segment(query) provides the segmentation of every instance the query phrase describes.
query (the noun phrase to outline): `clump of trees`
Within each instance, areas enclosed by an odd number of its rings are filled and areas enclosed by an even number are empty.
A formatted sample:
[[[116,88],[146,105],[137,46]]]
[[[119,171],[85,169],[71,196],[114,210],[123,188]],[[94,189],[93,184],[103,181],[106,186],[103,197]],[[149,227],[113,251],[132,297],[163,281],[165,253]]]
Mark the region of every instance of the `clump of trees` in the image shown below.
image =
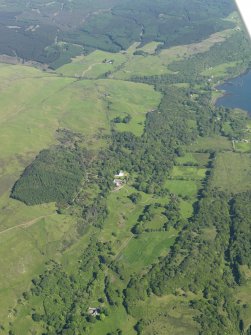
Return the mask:
[[[10,196],[25,203],[28,205],[32,205],[53,202],[63,202],[67,203],[71,201],[78,190],[85,175],[85,163],[84,152],[75,149],[73,150],[61,146],[57,146],[41,151],[33,162],[25,170],[18,181],[15,183]]]

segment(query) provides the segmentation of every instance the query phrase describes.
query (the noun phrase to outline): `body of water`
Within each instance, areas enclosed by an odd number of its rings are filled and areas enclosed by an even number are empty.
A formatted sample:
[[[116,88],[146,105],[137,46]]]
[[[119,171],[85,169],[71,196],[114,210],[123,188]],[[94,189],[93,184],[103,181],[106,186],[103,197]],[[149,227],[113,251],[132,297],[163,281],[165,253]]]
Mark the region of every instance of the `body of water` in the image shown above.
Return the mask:
[[[217,100],[216,103],[217,106],[223,106],[231,108],[240,108],[249,112],[251,116],[251,71],[250,71],[240,76],[228,81],[221,85],[217,87],[217,89],[226,91],[225,95]]]

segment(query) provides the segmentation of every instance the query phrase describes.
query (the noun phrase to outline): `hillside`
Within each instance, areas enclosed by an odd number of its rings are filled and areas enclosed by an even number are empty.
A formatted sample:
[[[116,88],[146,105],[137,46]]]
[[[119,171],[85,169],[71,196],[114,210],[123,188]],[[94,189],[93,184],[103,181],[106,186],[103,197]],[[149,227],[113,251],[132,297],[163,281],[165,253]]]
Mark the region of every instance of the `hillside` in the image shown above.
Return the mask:
[[[222,19],[230,14],[234,9],[233,3],[229,1],[221,3],[215,0],[209,4],[204,0],[199,4],[194,0],[190,1],[188,7],[185,0],[180,0],[174,4],[171,0],[166,1],[158,0],[153,3],[149,0],[134,1],[130,0],[82,1],[78,0],[70,1],[37,1],[15,0],[10,2],[6,0],[0,0],[0,16],[1,20],[0,33],[0,53],[15,58],[19,58],[26,61],[34,61],[47,64],[54,69],[67,62],[76,55],[87,54],[96,49],[114,52],[125,50],[134,42],[139,42],[143,45],[152,41],[162,42],[165,47],[199,41],[215,32],[232,27],[231,23]]]
[[[36,20],[42,26],[31,33],[43,32],[49,26],[57,31],[58,42],[44,41],[36,34],[38,55],[23,54],[21,49],[16,50],[19,57],[49,64],[54,70],[42,70],[26,64],[0,64],[0,148],[0,301],[0,335],[83,335],[185,335],[247,335],[251,333],[250,268],[250,215],[251,179],[250,174],[251,150],[250,118],[245,111],[214,106],[215,97],[222,93],[215,88],[218,84],[247,70],[250,65],[250,45],[232,1],[215,2],[191,1],[187,9],[183,0],[173,1],[94,1],[44,2],[30,1],[25,7],[16,0],[10,5],[2,1],[0,15],[11,21],[15,12],[15,25]],[[40,59],[40,51],[61,46],[63,38],[67,44],[76,46],[73,52],[49,54]],[[29,49],[22,43],[25,53]]]

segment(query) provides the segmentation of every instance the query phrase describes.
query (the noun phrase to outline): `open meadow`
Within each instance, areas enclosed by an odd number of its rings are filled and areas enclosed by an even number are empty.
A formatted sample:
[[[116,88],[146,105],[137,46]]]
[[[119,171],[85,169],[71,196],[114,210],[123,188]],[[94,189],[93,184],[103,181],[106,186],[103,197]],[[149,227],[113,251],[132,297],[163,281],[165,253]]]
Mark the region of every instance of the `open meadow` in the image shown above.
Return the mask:
[[[234,153],[232,152],[220,153],[216,158],[215,165],[215,169],[213,179],[213,187],[215,187],[230,193],[235,193],[244,192],[250,189],[251,185],[251,174],[250,170],[251,158],[250,154]]]

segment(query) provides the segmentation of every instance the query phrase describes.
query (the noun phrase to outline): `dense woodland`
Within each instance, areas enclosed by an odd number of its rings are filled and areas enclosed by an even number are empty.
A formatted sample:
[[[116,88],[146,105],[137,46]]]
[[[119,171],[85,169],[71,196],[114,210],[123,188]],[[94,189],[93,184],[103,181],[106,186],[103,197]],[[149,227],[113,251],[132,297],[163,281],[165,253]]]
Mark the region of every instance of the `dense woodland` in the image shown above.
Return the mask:
[[[60,147],[56,147],[50,149],[41,151],[32,164],[26,168],[21,177],[14,186],[11,195],[14,198],[22,201],[28,205],[32,205],[50,202],[70,202],[76,194],[80,186],[85,174],[85,160],[84,153],[77,150],[71,150]]]

